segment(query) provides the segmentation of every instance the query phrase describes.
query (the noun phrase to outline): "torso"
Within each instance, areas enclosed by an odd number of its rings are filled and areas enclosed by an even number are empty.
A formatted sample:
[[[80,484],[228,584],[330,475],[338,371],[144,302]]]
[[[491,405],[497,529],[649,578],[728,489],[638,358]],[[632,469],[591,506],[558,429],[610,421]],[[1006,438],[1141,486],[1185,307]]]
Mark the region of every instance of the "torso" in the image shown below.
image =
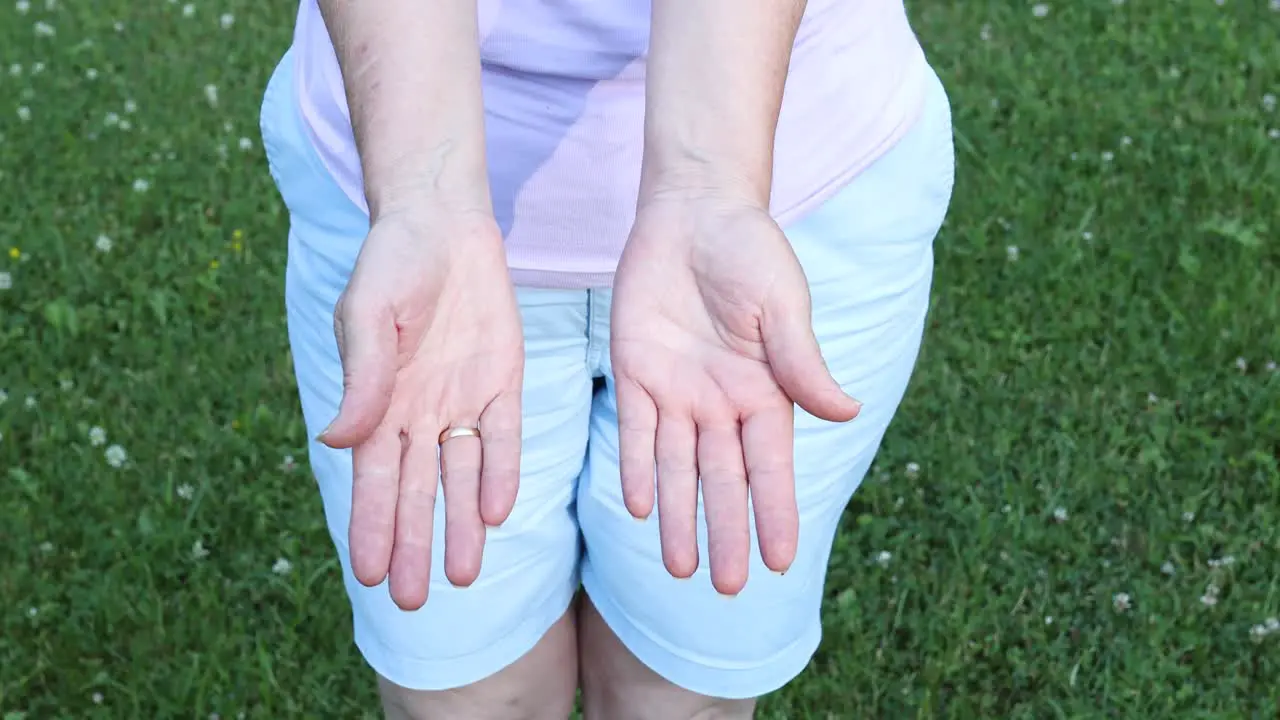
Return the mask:
[[[648,0],[478,0],[489,173],[496,217],[504,235],[513,278],[519,285],[570,288],[608,286],[634,217],[643,137],[644,79],[650,8]],[[776,139],[771,211],[783,226],[822,203],[894,144],[914,124],[922,105],[928,73],[924,54],[908,22],[902,0],[810,0],[794,48]],[[322,161],[351,199],[365,209],[360,169],[337,61],[315,0],[302,0],[294,40],[298,101],[305,127]]]

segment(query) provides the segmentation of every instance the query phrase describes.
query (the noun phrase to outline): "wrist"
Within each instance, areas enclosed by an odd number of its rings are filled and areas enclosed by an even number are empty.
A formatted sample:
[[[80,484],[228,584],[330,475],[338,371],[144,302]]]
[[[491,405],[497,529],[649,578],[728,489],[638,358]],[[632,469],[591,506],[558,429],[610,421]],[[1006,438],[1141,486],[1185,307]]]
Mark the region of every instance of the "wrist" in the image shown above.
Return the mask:
[[[397,226],[403,228],[420,241],[441,250],[449,250],[456,247],[466,256],[487,255],[485,248],[492,248],[502,255],[503,241],[500,229],[489,206],[460,201],[455,197],[436,192],[413,192],[398,196],[395,203],[380,206],[379,213],[370,212],[371,227]]]
[[[372,222],[383,216],[417,212],[424,207],[455,213],[482,215],[492,217],[492,202],[482,156],[474,162],[451,166],[443,161],[443,152],[402,155],[378,168],[365,169],[365,194]]]
[[[712,161],[694,155],[653,161],[647,155],[642,171],[638,206],[658,200],[715,200],[739,206],[746,205],[768,209],[772,178],[769,173],[732,163]]]

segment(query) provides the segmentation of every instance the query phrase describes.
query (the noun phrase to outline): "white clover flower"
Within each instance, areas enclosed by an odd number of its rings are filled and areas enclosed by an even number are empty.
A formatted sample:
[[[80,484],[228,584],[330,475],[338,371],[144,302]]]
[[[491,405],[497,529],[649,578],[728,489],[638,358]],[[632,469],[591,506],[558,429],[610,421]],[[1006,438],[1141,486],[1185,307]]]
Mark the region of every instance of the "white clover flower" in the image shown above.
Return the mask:
[[[127,460],[127,453],[120,445],[114,444],[105,449],[104,456],[108,464],[116,468],[122,467]]]

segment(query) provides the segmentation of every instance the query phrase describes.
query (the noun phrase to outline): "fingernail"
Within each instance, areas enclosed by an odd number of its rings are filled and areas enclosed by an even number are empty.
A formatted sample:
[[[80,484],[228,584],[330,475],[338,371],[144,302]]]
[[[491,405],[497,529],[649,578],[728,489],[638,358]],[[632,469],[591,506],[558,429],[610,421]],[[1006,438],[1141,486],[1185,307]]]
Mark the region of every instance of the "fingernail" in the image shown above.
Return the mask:
[[[333,426],[334,422],[332,422],[318,434],[315,439],[318,442],[323,442],[331,430]]]

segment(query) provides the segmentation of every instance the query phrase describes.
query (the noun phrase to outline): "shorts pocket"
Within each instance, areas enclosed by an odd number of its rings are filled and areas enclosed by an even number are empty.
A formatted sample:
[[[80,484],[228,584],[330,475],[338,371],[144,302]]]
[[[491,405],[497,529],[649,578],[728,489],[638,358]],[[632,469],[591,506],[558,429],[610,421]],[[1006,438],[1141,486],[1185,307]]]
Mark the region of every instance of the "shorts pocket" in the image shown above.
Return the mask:
[[[259,127],[264,150],[267,159],[269,171],[279,190],[281,191],[280,162],[281,129],[278,124],[288,118],[282,114],[281,91],[283,80],[287,79],[283,74],[292,64],[291,51],[287,51],[276,65],[268,81],[260,107],[259,120]]]

